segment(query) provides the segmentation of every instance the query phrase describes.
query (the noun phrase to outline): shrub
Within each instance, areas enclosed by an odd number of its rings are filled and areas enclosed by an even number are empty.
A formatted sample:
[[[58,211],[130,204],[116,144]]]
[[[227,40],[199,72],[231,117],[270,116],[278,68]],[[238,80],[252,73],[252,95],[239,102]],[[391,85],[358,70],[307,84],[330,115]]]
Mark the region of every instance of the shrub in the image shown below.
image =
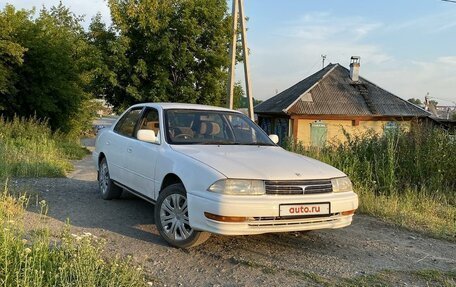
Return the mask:
[[[31,234],[27,234],[22,227],[22,216],[27,200],[27,196],[14,197],[9,194],[6,186],[0,197],[0,252],[0,281],[3,286],[87,286],[145,286],[144,276],[140,267],[133,266],[130,258],[122,259],[118,257],[107,259],[103,257],[104,241],[89,233],[78,234],[70,234],[68,226],[57,239],[52,237],[48,228],[43,225],[42,229]],[[46,202],[40,201],[40,207],[43,212],[47,209]]]
[[[0,162],[0,178],[8,177],[12,176],[17,177],[38,177],[47,176],[54,177],[63,176],[73,167],[67,159],[73,159],[80,158],[88,152],[80,146],[75,138],[71,138],[59,133],[53,133],[48,126],[46,121],[41,121],[35,118],[23,118],[15,117],[10,121],[0,118],[0,157],[3,159]]]
[[[417,126],[408,132],[402,131],[382,136],[373,133],[369,133],[363,137],[351,137],[347,134],[347,141],[343,144],[328,144],[322,148],[306,147],[299,143],[295,144],[291,138],[287,141],[286,146],[289,150],[321,160],[340,169],[350,177],[360,198],[360,211],[380,218],[415,231],[424,232],[436,237],[456,241],[456,158],[454,153],[456,149],[456,141],[445,131],[424,126]]]
[[[428,194],[433,197],[450,200],[455,204],[456,174],[456,157],[454,153],[456,149],[456,143],[444,130],[420,126],[416,126],[408,132],[402,131],[384,136],[380,136],[374,133],[369,133],[362,137],[351,137],[347,135],[347,141],[342,144],[329,144],[321,148],[305,147],[299,143],[294,145],[290,139],[286,146],[289,150],[319,159],[340,169],[349,175],[356,186],[366,188],[378,194],[387,195],[395,193],[402,193],[409,189]]]

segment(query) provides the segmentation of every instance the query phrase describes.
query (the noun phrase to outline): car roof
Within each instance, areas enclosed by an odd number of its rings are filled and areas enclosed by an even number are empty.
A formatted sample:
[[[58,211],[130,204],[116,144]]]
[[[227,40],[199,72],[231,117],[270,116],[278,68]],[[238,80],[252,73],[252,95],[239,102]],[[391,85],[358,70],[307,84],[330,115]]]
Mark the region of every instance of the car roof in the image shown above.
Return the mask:
[[[212,110],[219,111],[236,112],[240,113],[241,112],[221,107],[212,106],[206,105],[193,104],[181,103],[143,103],[135,105],[132,107],[139,106],[160,107],[164,110],[173,109],[178,109],[199,110]]]

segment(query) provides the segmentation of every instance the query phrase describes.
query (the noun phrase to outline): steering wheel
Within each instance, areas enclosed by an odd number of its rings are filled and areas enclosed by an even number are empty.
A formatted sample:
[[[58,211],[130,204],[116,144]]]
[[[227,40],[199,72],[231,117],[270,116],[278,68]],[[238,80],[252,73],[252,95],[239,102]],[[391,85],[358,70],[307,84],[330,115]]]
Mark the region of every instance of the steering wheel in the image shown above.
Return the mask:
[[[186,140],[189,139],[193,139],[193,135],[188,134],[184,133],[182,133],[177,135],[173,138],[175,139],[182,138]]]

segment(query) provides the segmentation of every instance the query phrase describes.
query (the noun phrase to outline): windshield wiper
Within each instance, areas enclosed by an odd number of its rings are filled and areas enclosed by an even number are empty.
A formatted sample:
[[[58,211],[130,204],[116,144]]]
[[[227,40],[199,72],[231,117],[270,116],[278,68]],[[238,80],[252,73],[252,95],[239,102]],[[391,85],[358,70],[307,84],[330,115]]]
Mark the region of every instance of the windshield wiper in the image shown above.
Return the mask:
[[[241,145],[245,145],[260,146],[275,146],[275,144],[265,143],[255,142],[251,142],[253,143],[241,143]]]
[[[208,142],[202,142],[198,144],[207,145],[240,145],[240,143],[236,142],[232,142],[216,141],[212,141]]]

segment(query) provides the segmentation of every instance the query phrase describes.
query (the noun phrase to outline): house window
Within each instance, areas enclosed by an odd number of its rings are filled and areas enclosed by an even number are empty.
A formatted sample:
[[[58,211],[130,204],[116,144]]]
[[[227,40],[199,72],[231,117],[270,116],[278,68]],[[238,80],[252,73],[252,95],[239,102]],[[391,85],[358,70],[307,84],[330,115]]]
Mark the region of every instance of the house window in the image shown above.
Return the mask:
[[[388,135],[389,134],[393,134],[397,132],[399,128],[399,126],[397,122],[393,121],[390,121],[386,123],[384,127],[384,133]]]
[[[311,144],[312,146],[321,147],[325,144],[327,136],[327,126],[326,124],[319,121],[318,121],[311,124]]]

